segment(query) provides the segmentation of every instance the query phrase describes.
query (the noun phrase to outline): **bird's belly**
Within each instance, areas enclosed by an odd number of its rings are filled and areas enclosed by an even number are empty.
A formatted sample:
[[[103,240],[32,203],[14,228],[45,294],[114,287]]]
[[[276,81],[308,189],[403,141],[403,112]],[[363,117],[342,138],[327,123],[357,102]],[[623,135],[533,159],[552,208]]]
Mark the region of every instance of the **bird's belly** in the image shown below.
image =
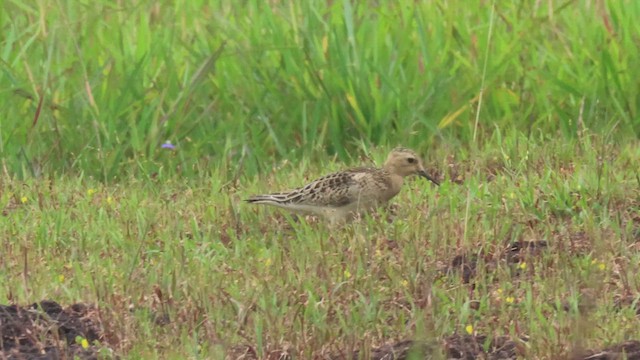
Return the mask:
[[[375,208],[379,206],[382,202],[376,199],[368,199],[370,200],[365,200],[353,202],[347,205],[337,208],[336,207],[336,211],[346,214],[361,213],[370,211]]]

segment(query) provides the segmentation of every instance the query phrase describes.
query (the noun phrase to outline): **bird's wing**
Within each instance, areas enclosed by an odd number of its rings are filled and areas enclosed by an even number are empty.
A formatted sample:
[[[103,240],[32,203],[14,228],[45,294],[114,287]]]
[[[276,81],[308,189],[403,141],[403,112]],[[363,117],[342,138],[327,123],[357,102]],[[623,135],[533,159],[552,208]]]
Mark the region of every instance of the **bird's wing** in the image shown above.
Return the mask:
[[[314,181],[303,187],[290,192],[287,200],[291,203],[295,203],[303,205],[307,205],[329,207],[341,207],[357,201],[362,197],[369,196],[369,192],[374,191],[381,185],[376,182],[375,174],[381,170],[373,168],[355,168],[349,170],[338,172],[324,176]]]

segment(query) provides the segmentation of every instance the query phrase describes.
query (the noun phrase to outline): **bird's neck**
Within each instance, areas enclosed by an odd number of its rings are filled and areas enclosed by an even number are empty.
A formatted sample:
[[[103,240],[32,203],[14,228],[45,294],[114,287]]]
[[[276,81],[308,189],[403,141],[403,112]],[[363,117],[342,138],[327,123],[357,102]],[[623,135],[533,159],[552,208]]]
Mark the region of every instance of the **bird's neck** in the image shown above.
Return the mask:
[[[383,165],[383,169],[391,174],[395,174],[397,173],[395,167],[388,163],[386,163]]]
[[[394,196],[400,192],[401,187],[402,188],[404,177],[400,175],[393,173],[391,173],[391,184],[390,189],[393,197]]]

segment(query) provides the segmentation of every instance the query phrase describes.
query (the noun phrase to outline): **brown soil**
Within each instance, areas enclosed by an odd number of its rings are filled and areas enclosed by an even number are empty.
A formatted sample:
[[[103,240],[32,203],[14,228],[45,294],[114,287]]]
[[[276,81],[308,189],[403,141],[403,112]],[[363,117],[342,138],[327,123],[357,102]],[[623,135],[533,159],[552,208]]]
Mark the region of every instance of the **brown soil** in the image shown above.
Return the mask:
[[[576,360],[624,360],[622,359],[631,360],[640,360],[640,341],[631,340],[633,341],[628,341],[618,344],[613,345],[601,350],[591,350],[578,354],[571,359]]]
[[[444,274],[449,275],[459,273],[461,277],[462,282],[466,284],[472,283],[473,278],[476,276],[476,269],[479,261],[482,260],[485,264],[490,265],[486,268],[491,268],[497,261],[505,261],[509,264],[515,264],[524,261],[527,257],[540,255],[548,247],[548,243],[542,239],[538,241],[519,241],[508,244],[499,254],[495,255],[486,253],[476,254],[463,254],[455,256],[447,267],[443,271]]]
[[[98,310],[93,306],[80,303],[63,308],[56,302],[49,300],[27,306],[0,305],[0,336],[2,340],[0,351],[0,359],[48,359],[93,359],[116,358],[113,353],[105,344],[104,334]],[[364,358],[375,360],[427,359],[442,353],[449,359],[513,359],[526,357],[525,339],[512,339],[504,336],[490,339],[482,335],[463,335],[453,334],[437,342],[430,343],[404,340],[371,349],[365,352],[338,353],[317,357],[318,359],[345,360]],[[619,359],[640,360],[640,341],[635,340],[609,346],[601,350],[575,351],[572,360],[615,360]],[[241,345],[228,349],[226,359],[259,359],[256,352],[250,345]],[[272,351],[265,355],[264,359],[292,359],[292,349],[279,351]],[[86,339],[89,345],[84,349],[79,339]]]
[[[477,359],[506,360],[526,358],[525,339],[513,340],[506,336],[490,339],[482,335],[454,335],[446,337],[442,342],[442,348],[445,358],[470,360]],[[439,354],[437,349],[424,343],[406,340],[371,350],[366,358],[374,360],[430,359]],[[571,360],[640,360],[640,341],[628,341],[599,350],[591,350],[577,353],[573,356]],[[332,360],[355,360],[360,358],[359,351],[348,356],[342,355],[327,357]]]
[[[0,305],[0,337],[2,341],[0,345],[0,359],[97,359],[99,350],[102,358],[109,357],[110,351],[107,347],[94,345],[94,341],[102,341],[102,328],[97,309],[92,306],[80,303],[74,304],[63,309],[57,302],[46,300],[27,306],[12,305],[8,306]],[[86,339],[85,347],[82,346],[82,339]]]
[[[321,360],[357,360],[361,359],[380,360],[430,359],[436,356],[444,356],[448,359],[483,359],[504,360],[515,359],[524,355],[524,347],[520,346],[521,340],[513,341],[506,337],[501,337],[487,341],[487,337],[480,335],[476,336],[466,335],[462,336],[454,334],[442,340],[440,344],[414,341],[410,340],[404,340],[374,348],[367,351],[341,352],[325,355],[315,356],[314,359]],[[257,353],[250,345],[242,345],[231,348],[225,359],[232,360],[242,359],[247,360],[259,360]],[[295,358],[284,351],[270,351],[264,358],[270,360],[286,360]]]

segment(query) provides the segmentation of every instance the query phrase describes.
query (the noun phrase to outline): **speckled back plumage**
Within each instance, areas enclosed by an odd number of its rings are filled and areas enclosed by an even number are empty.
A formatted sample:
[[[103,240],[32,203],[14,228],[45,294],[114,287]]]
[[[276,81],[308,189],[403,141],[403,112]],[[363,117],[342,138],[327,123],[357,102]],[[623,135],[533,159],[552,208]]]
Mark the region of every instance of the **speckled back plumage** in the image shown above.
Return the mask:
[[[356,168],[330,174],[322,177],[302,187],[289,192],[269,195],[267,196],[277,196],[279,201],[283,204],[301,204],[318,206],[335,207],[345,206],[359,198],[368,197],[370,192],[377,193],[389,187],[388,173],[385,169],[369,168]]]
[[[297,212],[310,213],[324,216],[333,221],[342,220],[357,212],[361,212],[387,202],[399,192],[405,176],[416,174],[424,176],[435,182],[435,181],[427,176],[417,155],[412,150],[404,148],[397,148],[391,152],[383,168],[364,167],[345,170],[324,176],[300,188],[285,192],[253,196],[246,200],[250,203],[271,205]]]

